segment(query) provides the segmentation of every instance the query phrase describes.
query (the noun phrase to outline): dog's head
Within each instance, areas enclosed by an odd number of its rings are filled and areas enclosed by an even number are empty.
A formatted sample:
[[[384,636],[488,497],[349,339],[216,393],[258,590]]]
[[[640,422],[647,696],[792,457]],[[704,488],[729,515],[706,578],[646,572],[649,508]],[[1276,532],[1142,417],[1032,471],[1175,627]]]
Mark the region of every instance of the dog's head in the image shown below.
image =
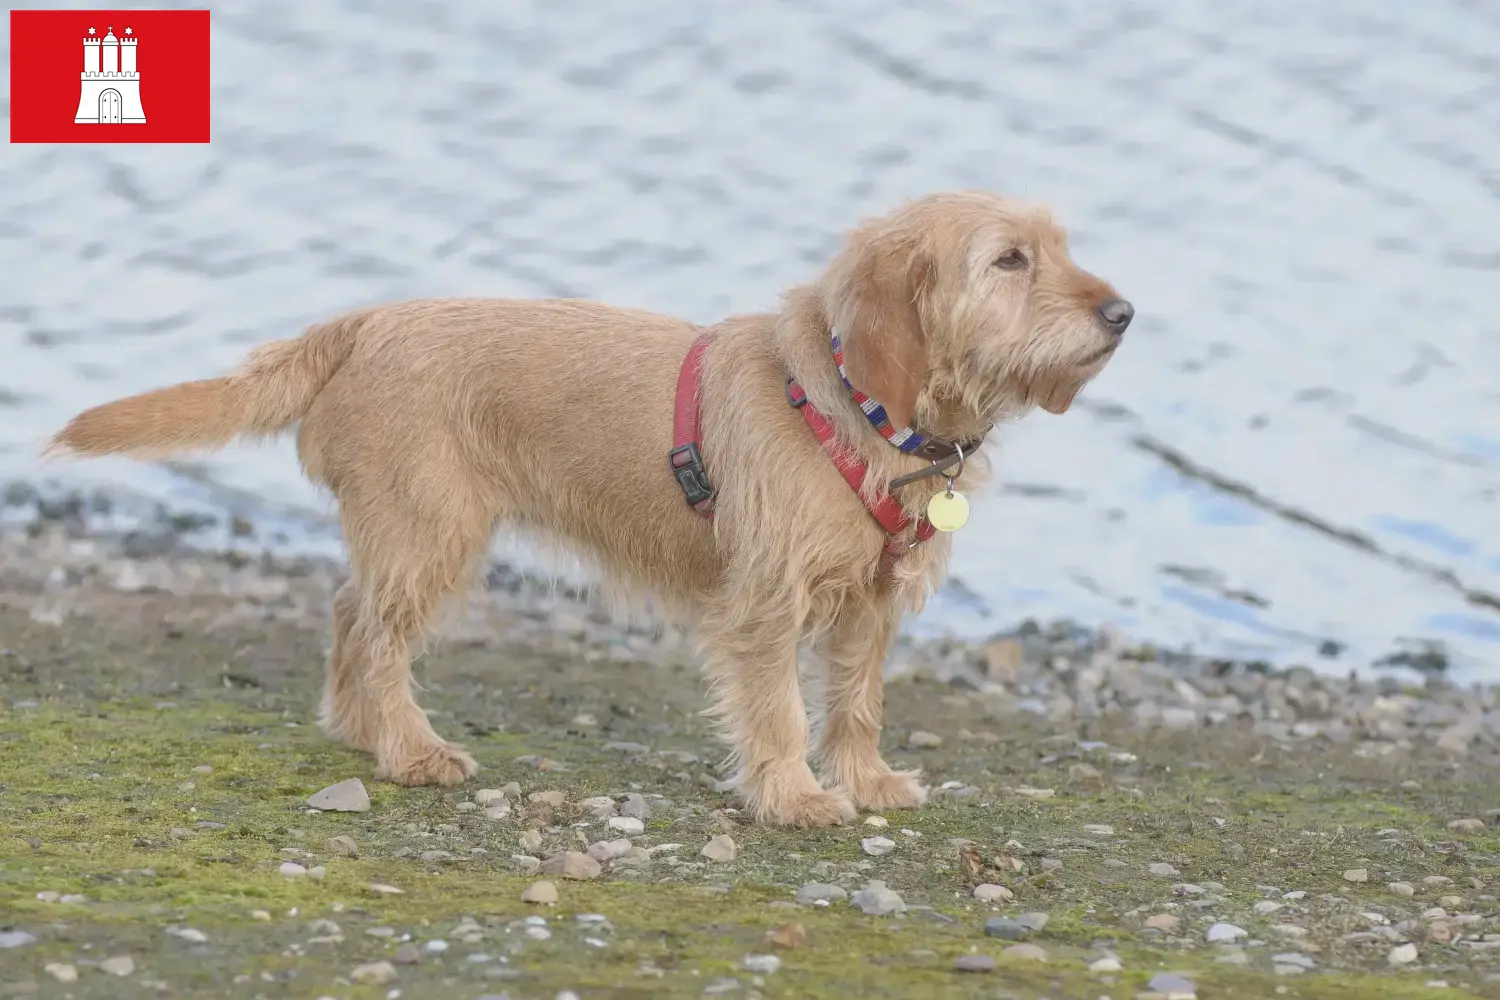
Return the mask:
[[[846,371],[854,386],[883,404],[896,426],[909,424],[915,413],[934,424],[988,423],[1038,405],[1052,413],[1064,413],[1083,386],[1106,366],[1133,317],[1133,309],[1107,282],[1081,269],[1070,258],[1065,235],[1044,208],[978,191],[928,196],[856,228],[820,283],[824,310],[843,341]]]

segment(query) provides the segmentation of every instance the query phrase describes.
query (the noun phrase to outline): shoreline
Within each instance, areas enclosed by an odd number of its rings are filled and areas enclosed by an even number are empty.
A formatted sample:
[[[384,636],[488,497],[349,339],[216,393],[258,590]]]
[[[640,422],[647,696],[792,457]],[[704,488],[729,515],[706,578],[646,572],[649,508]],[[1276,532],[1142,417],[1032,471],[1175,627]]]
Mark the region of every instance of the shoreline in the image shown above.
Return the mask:
[[[1452,681],[1433,660],[1424,669],[1351,671],[1343,674],[1210,657],[1133,641],[1110,628],[1096,629],[1065,621],[1042,624],[1029,620],[978,641],[901,635],[887,662],[887,680],[910,676],[937,681],[981,700],[999,715],[1029,714],[1057,725],[1086,726],[1103,719],[1125,718],[1142,728],[1190,729],[1248,722],[1274,738],[1347,740],[1364,733],[1412,732],[1449,747],[1480,739],[1500,746],[1500,684]],[[147,514],[137,499],[123,529],[108,491],[47,491],[11,482],[0,495],[0,601],[25,603],[33,621],[60,625],[73,614],[94,614],[129,595],[161,593],[179,599],[164,612],[178,625],[215,630],[264,619],[325,633],[332,595],[345,570],[341,562],[316,555],[280,555],[258,542],[262,530],[241,514],[182,513],[157,502]],[[678,666],[697,664],[691,640],[682,630],[635,619],[615,619],[584,590],[494,561],[460,606],[449,609],[430,635],[432,644],[478,643],[618,661],[641,659]],[[229,602],[206,613],[203,601]]]

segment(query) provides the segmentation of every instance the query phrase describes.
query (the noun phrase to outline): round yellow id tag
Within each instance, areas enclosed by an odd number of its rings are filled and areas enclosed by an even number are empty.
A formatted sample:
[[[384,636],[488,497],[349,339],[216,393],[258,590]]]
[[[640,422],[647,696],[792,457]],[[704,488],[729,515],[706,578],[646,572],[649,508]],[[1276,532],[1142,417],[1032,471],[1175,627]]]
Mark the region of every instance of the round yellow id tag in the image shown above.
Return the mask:
[[[933,495],[927,504],[927,519],[935,529],[946,532],[953,532],[963,527],[967,522],[969,515],[969,504],[963,494],[948,489]]]

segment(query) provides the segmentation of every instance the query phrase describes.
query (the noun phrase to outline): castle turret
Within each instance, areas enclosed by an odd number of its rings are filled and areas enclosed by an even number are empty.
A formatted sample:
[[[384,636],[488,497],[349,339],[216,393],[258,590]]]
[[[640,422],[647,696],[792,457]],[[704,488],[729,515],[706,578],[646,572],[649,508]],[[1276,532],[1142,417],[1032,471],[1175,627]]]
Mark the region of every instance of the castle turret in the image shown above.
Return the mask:
[[[84,73],[98,73],[100,69],[100,49],[101,41],[97,36],[93,27],[89,29],[90,34],[83,39],[84,49]]]
[[[102,41],[102,72],[107,73],[119,73],[119,41],[112,31],[111,25]]]
[[[136,64],[136,50],[137,40],[133,35],[131,28],[125,27],[125,36],[119,40],[120,48],[120,69],[122,73],[127,74],[135,73],[137,69]]]

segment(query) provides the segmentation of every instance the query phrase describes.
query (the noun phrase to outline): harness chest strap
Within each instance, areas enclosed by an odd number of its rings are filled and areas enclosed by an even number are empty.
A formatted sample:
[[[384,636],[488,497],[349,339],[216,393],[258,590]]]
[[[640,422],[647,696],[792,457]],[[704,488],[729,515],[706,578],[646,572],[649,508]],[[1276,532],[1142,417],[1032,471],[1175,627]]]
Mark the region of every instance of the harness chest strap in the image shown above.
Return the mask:
[[[713,335],[705,332],[692,343],[679,372],[674,411],[674,446],[669,455],[670,466],[690,506],[707,518],[713,517],[713,490],[702,461],[700,420],[702,360]],[[867,466],[836,443],[833,423],[808,402],[804,392],[794,379],[788,378],[787,397],[790,404],[801,411],[806,422],[840,473],[853,490],[858,494],[868,472]],[[891,493],[884,493],[878,502],[865,504],[868,511],[890,537],[882,553],[878,571],[885,575],[910,546],[898,537],[912,524],[899,502]],[[936,533],[933,525],[924,518],[917,522],[916,541],[926,541]]]

